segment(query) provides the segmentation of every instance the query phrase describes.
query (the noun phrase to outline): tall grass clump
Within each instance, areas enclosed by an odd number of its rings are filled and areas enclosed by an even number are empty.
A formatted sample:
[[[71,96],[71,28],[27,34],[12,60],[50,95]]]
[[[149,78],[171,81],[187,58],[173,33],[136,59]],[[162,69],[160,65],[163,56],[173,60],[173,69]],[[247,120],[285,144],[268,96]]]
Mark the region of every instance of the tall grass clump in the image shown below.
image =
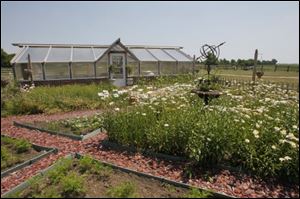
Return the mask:
[[[41,86],[24,92],[16,91],[9,100],[5,100],[3,104],[1,103],[1,108],[5,111],[6,115],[35,114],[40,113],[51,113],[71,111],[76,110],[89,109],[106,108],[106,101],[100,99],[97,94],[103,90],[111,91],[115,88],[113,85],[106,83],[100,83],[102,84],[79,85],[80,84],[57,86],[59,87]],[[2,90],[4,91],[0,93],[8,98],[12,90],[6,89],[8,91]],[[115,99],[115,101],[120,101],[124,98],[120,97],[119,99]]]

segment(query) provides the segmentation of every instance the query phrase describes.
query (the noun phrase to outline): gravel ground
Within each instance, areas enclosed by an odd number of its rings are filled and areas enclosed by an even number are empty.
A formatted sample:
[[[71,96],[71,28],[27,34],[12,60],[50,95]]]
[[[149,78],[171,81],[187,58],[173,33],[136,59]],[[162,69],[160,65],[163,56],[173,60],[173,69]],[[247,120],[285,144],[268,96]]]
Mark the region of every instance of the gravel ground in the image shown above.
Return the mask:
[[[212,189],[218,192],[222,192],[229,195],[237,197],[299,197],[299,185],[292,187],[271,183],[267,183],[251,177],[226,170],[219,170],[208,173],[200,170],[190,179],[185,178],[182,171],[187,162],[179,162],[165,161],[144,156],[138,153],[135,154],[105,149],[101,146],[101,141],[107,138],[105,133],[96,136],[83,141],[77,141],[56,135],[52,135],[34,130],[20,128],[13,126],[13,121],[22,121],[27,122],[35,120],[52,120],[65,119],[79,116],[90,115],[101,112],[98,110],[90,110],[86,111],[78,111],[48,115],[42,114],[36,115],[16,116],[12,116],[5,118],[1,118],[1,133],[13,137],[23,138],[35,144],[50,147],[54,147],[59,149],[58,154],[53,154],[31,165],[13,173],[1,179],[1,195],[34,175],[39,171],[46,168],[55,162],[59,158],[73,152],[92,155],[94,158],[135,170],[177,181],[184,182],[196,186],[204,188]]]

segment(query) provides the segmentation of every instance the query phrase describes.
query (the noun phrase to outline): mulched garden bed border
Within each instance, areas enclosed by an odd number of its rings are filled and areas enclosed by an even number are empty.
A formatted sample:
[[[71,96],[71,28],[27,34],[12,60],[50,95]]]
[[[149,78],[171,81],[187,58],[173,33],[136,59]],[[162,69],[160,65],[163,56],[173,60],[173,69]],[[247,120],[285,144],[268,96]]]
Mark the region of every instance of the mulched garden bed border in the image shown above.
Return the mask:
[[[150,150],[144,149],[138,149],[132,146],[127,146],[121,145],[117,143],[110,141],[107,139],[102,141],[102,145],[106,148],[118,151],[123,151],[135,153],[139,152],[140,153],[146,156],[158,158],[167,160],[168,161],[188,161],[189,159],[185,157],[181,156],[167,155],[169,154],[159,153]],[[241,173],[246,173],[239,167],[234,167],[226,165],[221,164],[217,166],[216,165],[213,167],[220,169],[226,169],[230,171]]]
[[[1,172],[1,178],[2,178],[8,175],[13,172],[21,169],[27,166],[32,164],[37,161],[51,154],[52,153],[57,153],[59,149],[47,147],[41,146],[34,144],[32,144],[32,148],[39,152],[42,151],[46,151],[30,159],[25,161],[25,162],[18,164]],[[3,135],[3,134],[0,136],[9,137],[11,136]]]
[[[84,140],[94,136],[98,134],[103,132],[102,128],[97,129],[85,135],[78,136],[78,135],[69,134],[61,132],[54,131],[38,127],[37,127],[33,125],[22,123],[21,122],[13,121],[13,125],[17,127],[28,128],[26,129],[37,130],[43,132],[45,132],[54,135],[58,135],[62,136],[67,137],[74,140]]]
[[[121,150],[135,153],[138,152],[139,152],[144,155],[147,156],[159,158],[172,161],[184,161],[188,160],[187,158],[179,156],[168,155],[166,154],[154,152],[150,150],[142,149],[138,149],[134,147],[130,146],[127,146],[121,145],[117,143],[107,140],[103,140],[102,143],[103,146],[110,149],[117,150]]]
[[[235,197],[227,195],[228,194],[215,192],[212,190],[210,190],[193,186],[183,183],[178,182],[171,180],[169,180],[165,178],[159,177],[141,172],[122,167],[103,161],[98,160],[93,158],[93,160],[102,164],[121,171],[128,173],[132,173],[139,176],[152,179],[157,180],[161,182],[170,184],[179,187],[191,189],[197,189],[202,191],[206,191],[212,193],[214,198],[235,198]],[[22,183],[2,195],[1,198],[5,198],[10,197],[10,195],[14,194],[23,190],[30,186],[30,179],[47,174],[50,170],[54,169],[55,167],[59,165],[59,162],[58,162],[43,170],[39,172],[39,173]],[[75,158],[79,159],[83,157],[85,157],[84,156],[78,153],[73,153],[66,156],[64,157],[67,158]]]

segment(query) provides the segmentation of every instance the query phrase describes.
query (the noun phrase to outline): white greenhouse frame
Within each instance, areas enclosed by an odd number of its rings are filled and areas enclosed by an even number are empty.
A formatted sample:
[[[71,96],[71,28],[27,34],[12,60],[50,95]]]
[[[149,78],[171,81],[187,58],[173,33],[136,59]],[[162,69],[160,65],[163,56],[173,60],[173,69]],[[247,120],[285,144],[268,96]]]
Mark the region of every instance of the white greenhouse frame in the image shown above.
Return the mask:
[[[128,55],[138,64],[138,74],[131,76],[132,77],[142,77],[141,70],[141,63],[156,63],[157,67],[157,74],[147,75],[148,76],[157,76],[161,75],[161,68],[164,62],[167,63],[173,63],[177,75],[179,71],[177,66],[181,63],[191,63],[192,69],[186,71],[190,71],[194,72],[195,64],[195,59],[185,53],[181,49],[184,47],[176,46],[163,46],[123,45],[119,39],[110,45],[98,45],[58,44],[41,44],[19,43],[13,43],[13,45],[21,48],[16,54],[11,61],[12,66],[15,79],[19,81],[25,81],[21,79],[17,79],[17,77],[24,77],[23,71],[26,63],[28,69],[29,67],[28,53],[30,56],[30,61],[32,65],[37,63],[42,65],[42,79],[37,79],[33,81],[57,80],[88,79],[108,78],[108,75],[101,77],[97,76],[96,71],[96,66],[98,62],[103,63],[104,58],[107,62],[107,72],[110,64],[109,57],[111,53],[125,53],[125,65],[127,66]],[[58,78],[47,79],[46,76],[45,65],[50,64],[56,64],[54,63],[63,64],[68,64],[69,68],[69,78]],[[74,73],[72,65],[76,63],[89,64],[93,64],[93,76],[76,78],[72,74]],[[20,65],[21,69],[16,70]],[[23,74],[15,74],[21,72]],[[33,75],[35,71],[32,71]]]

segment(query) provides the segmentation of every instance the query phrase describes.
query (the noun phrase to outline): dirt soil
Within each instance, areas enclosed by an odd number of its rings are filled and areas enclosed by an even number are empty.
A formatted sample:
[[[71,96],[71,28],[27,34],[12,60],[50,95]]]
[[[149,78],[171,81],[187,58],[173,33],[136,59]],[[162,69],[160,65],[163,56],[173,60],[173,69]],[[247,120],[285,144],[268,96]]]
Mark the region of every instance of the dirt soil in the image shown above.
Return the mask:
[[[162,183],[157,180],[138,176],[134,174],[131,174],[116,170],[114,170],[113,174],[110,175],[108,179],[101,179],[96,180],[95,178],[91,178],[87,181],[87,185],[89,188],[88,192],[86,196],[87,198],[91,197],[93,198],[98,197],[96,198],[103,197],[109,197],[105,193],[107,192],[108,188],[115,187],[121,184],[121,183],[125,183],[129,182],[133,183],[136,188],[136,192],[140,198],[174,198],[183,197],[188,191],[188,189],[174,186],[168,184]]]

